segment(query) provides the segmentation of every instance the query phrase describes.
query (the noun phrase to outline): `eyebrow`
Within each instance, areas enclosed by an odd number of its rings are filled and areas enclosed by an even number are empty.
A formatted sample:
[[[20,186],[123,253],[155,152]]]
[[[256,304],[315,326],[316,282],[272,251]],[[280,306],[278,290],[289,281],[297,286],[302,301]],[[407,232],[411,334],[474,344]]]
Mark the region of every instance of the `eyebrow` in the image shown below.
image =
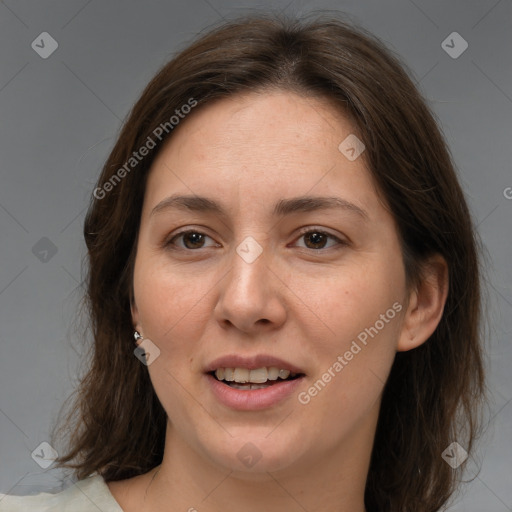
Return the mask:
[[[273,211],[273,215],[279,217],[283,217],[291,214],[329,209],[340,209],[355,213],[365,220],[368,220],[368,213],[360,207],[344,199],[337,197],[309,196],[303,196],[287,199],[282,199],[275,203]],[[164,199],[155,206],[149,216],[172,209],[187,211],[211,213],[226,217],[226,210],[219,203],[212,199],[206,197],[193,195],[174,195]]]

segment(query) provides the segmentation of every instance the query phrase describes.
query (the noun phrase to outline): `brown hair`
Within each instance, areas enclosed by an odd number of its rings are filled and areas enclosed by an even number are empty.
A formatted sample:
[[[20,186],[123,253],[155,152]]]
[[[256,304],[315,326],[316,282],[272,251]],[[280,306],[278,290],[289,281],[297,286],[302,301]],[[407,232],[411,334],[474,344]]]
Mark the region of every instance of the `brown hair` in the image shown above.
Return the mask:
[[[485,393],[480,328],[481,309],[479,266],[475,230],[444,139],[429,108],[397,58],[378,39],[360,28],[331,16],[300,21],[260,15],[241,18],[209,31],[165,65],[146,87],[129,116],[99,178],[98,188],[109,193],[93,195],[83,231],[88,250],[87,303],[94,342],[88,371],[75,393],[74,404],[59,432],[69,434],[68,451],[57,460],[58,466],[72,468],[79,479],[97,471],[109,482],[145,473],[162,462],[167,417],[153,390],[146,367],[133,355],[134,345],[130,305],[134,259],[146,179],[154,157],[172,132],[169,121],[179,108],[194,99],[200,105],[234,94],[274,88],[334,101],[352,119],[366,147],[364,157],[377,186],[396,221],[402,245],[408,283],[412,286],[421,278],[421,262],[436,252],[447,260],[450,276],[448,297],[440,324],[429,340],[414,350],[397,353],[384,392],[364,498],[368,511],[438,511],[456,489],[460,469],[456,472],[440,457],[444,449],[455,440],[471,453],[479,427],[479,406]],[[156,145],[132,170],[125,166],[135,151],[147,144],[150,137]],[[167,123],[166,134],[158,140],[154,129]],[[124,164],[122,180],[112,180]]]

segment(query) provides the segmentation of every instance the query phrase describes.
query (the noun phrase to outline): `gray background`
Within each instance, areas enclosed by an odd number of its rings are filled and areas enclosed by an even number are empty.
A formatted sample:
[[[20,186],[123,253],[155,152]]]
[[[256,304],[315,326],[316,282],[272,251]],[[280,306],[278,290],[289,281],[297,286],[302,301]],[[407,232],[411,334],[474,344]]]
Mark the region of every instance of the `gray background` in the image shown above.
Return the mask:
[[[61,472],[38,467],[30,453],[46,440],[58,410],[75,385],[81,346],[71,323],[81,294],[82,222],[94,182],[129,109],[156,70],[198,33],[216,21],[253,10],[273,8],[295,15],[318,9],[340,10],[384,40],[404,60],[438,116],[460,172],[460,177],[488,255],[486,263],[490,318],[489,363],[492,397],[487,415],[491,421],[477,459],[470,462],[469,477],[475,477],[449,511],[512,511],[512,381],[510,376],[512,316],[511,222],[512,200],[505,197],[512,186],[511,157],[512,81],[512,4],[511,0],[451,1],[400,0],[386,1],[292,1],[208,0],[125,2],[117,0],[0,1],[0,143],[1,147],[0,244],[0,492],[26,495],[61,486]],[[41,58],[30,45],[45,30],[58,42],[58,49],[46,59]],[[455,30],[470,44],[467,50],[455,60],[440,45]]]

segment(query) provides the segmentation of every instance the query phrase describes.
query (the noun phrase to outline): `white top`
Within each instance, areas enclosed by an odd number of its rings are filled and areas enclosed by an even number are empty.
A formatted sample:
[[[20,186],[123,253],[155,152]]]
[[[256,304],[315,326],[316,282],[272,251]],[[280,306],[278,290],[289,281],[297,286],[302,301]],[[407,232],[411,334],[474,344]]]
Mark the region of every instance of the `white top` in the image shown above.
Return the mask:
[[[102,476],[98,474],[94,474],[86,478],[78,481],[62,491],[53,494],[44,492],[29,496],[17,496],[0,493],[0,512],[88,512],[92,511],[111,512],[124,512],[111,493]]]

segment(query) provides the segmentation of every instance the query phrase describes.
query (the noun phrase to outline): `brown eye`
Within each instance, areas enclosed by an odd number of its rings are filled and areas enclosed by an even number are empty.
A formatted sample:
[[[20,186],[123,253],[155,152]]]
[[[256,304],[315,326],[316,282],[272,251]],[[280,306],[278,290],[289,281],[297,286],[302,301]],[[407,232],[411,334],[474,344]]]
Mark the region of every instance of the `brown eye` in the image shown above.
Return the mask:
[[[185,233],[183,236],[183,241],[185,246],[190,249],[194,249],[200,247],[202,247],[204,243],[204,235],[200,233],[194,232],[188,232],[190,233]]]
[[[310,247],[306,241],[306,245],[310,248],[315,249],[319,249],[324,248],[328,238],[324,233],[313,231],[315,232],[310,232],[304,235],[304,240],[311,242],[311,246]]]
[[[174,246],[179,249],[191,250],[198,249],[205,247],[205,239],[210,237],[203,233],[195,231],[190,230],[190,231],[181,232],[174,236],[165,246]],[[176,244],[175,241],[181,239],[182,239],[182,244]]]
[[[336,246],[345,245],[347,244],[335,236],[329,233],[316,229],[310,229],[302,232],[299,239],[303,239],[305,242],[305,248],[315,250],[327,249]],[[327,246],[329,239],[333,240],[335,242],[329,246]]]

